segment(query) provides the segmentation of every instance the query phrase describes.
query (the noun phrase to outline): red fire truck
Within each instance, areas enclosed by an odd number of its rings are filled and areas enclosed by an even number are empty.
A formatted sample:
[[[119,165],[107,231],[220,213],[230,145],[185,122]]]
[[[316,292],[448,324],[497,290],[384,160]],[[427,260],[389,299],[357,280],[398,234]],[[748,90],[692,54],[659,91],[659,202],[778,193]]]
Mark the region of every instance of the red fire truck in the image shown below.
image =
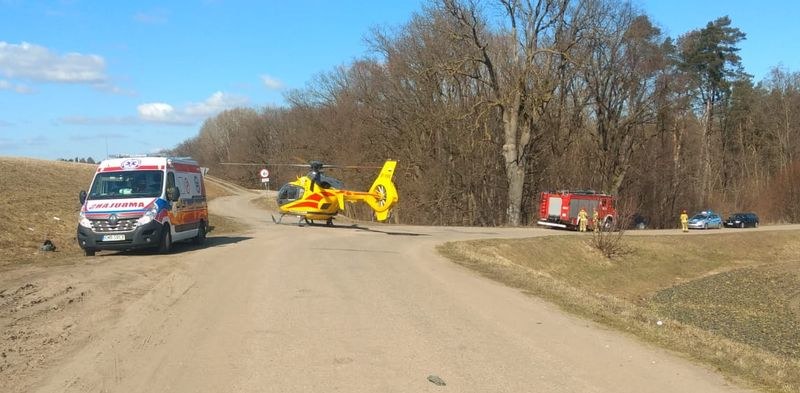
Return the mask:
[[[578,215],[582,207],[587,212],[589,229],[596,225],[601,225],[606,229],[612,228],[617,219],[617,215],[614,205],[614,196],[589,190],[571,191],[568,190],[541,192],[539,204],[539,220],[537,224],[545,226],[575,230],[578,229]],[[597,223],[592,219],[595,209],[598,213]]]

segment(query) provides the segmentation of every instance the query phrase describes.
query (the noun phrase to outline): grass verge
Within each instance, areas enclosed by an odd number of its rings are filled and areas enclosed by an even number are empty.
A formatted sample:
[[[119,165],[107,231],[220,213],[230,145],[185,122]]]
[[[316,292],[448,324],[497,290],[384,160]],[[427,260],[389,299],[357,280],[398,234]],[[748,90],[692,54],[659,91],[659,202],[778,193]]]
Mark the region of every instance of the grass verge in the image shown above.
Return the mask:
[[[440,251],[457,263],[475,270],[488,277],[552,302],[566,310],[639,337],[710,365],[731,379],[771,392],[800,392],[800,297],[800,264],[797,259],[800,254],[800,231],[734,233],[709,236],[645,236],[627,237],[628,254],[610,261],[589,245],[587,240],[571,236],[559,236],[525,239],[456,242],[440,245]]]
[[[80,208],[78,194],[81,189],[86,191],[97,168],[96,164],[87,164],[12,157],[0,157],[0,268],[10,268],[18,264],[37,263],[50,265],[62,263],[66,259],[81,257],[83,253],[76,241],[76,230]],[[214,228],[210,236],[240,232],[247,228],[231,218],[210,214],[210,223]],[[227,189],[206,181],[207,195],[209,199],[232,194]],[[56,252],[39,251],[44,239],[50,239],[57,247]]]

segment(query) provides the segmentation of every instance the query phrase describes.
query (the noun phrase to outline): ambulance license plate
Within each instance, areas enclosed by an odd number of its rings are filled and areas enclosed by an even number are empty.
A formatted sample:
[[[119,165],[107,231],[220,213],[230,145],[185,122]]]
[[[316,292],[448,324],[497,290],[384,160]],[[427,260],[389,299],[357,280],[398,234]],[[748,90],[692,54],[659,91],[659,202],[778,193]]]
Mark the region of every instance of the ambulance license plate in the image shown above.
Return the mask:
[[[112,234],[108,235],[104,235],[102,239],[102,241],[124,241],[125,239],[125,235],[123,234]]]

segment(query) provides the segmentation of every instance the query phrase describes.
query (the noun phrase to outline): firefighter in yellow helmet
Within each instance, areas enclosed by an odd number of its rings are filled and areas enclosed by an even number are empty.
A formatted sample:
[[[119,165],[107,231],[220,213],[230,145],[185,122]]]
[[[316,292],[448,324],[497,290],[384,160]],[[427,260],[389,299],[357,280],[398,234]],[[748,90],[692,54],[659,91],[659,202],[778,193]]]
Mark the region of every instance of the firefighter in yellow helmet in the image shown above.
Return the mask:
[[[683,232],[688,232],[688,224],[689,218],[686,210],[682,210],[682,212],[680,216],[680,220]]]
[[[594,208],[592,217],[593,223],[593,228],[594,232],[599,232],[600,229],[599,214],[596,208]]]
[[[586,232],[588,218],[588,214],[584,208],[581,208],[578,215],[579,231],[582,232]]]

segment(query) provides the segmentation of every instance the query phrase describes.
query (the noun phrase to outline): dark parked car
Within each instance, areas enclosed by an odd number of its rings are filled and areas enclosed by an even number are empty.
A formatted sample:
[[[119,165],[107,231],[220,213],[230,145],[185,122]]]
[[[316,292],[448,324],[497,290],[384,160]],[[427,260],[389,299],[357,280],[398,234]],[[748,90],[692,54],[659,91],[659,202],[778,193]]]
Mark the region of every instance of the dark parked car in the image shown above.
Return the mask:
[[[726,220],[724,224],[726,227],[739,228],[752,227],[756,228],[759,224],[759,217],[754,213],[747,213],[734,213]]]

